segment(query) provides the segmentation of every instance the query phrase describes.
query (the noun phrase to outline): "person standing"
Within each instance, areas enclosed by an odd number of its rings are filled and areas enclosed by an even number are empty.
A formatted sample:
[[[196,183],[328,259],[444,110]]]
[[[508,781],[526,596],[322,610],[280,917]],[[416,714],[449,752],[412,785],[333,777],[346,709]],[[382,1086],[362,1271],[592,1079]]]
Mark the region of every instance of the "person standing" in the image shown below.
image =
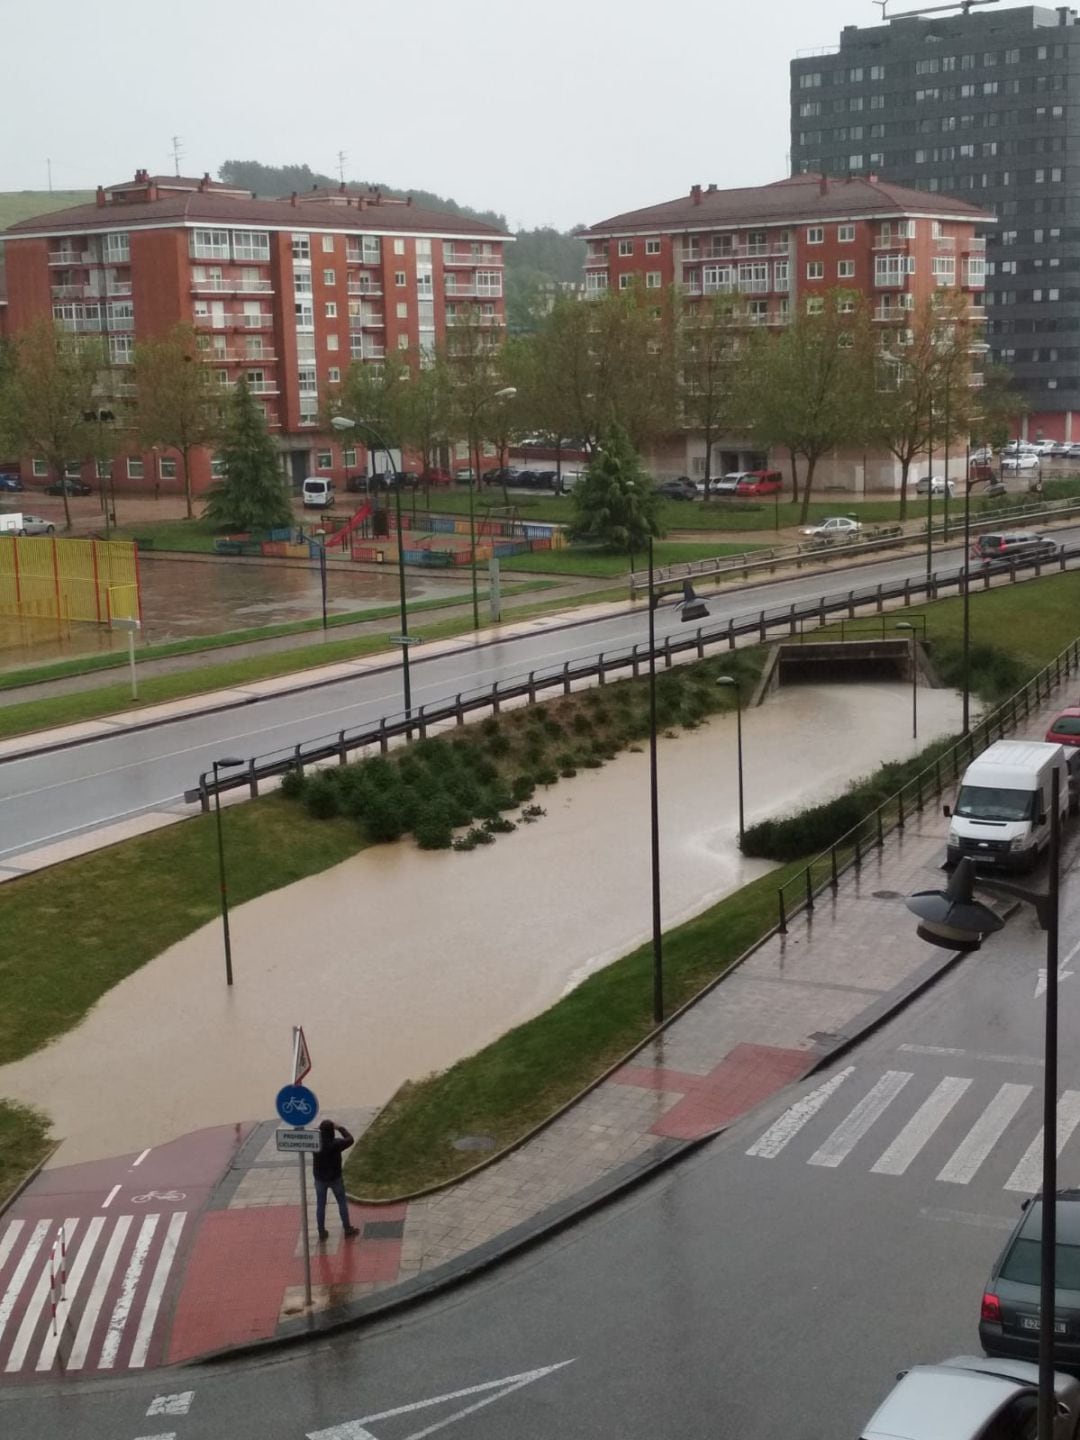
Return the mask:
[[[319,1241],[328,1240],[328,1233],[325,1227],[325,1217],[328,1191],[333,1194],[337,1203],[345,1237],[354,1238],[359,1234],[358,1228],[351,1226],[342,1171],[342,1155],[354,1142],[354,1138],[344,1126],[336,1125],[331,1119],[323,1119],[319,1125],[321,1149],[313,1154],[313,1176],[316,1200],[316,1218]]]

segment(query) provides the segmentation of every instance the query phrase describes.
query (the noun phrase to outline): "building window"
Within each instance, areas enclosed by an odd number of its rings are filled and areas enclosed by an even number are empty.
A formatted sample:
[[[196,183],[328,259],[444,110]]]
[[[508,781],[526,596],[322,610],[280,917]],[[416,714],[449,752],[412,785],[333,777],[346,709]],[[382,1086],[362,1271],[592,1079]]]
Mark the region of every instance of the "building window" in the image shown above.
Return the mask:
[[[333,384],[340,384],[341,374],[339,367],[330,367],[328,371],[328,383]],[[350,462],[346,458],[346,464]]]
[[[630,256],[633,254],[634,244],[633,239],[620,239],[618,243],[618,252],[619,256]]]
[[[849,170],[856,171],[862,169],[864,161],[863,154],[853,154],[848,157],[848,166]]]
[[[618,277],[619,287],[620,290],[625,290],[631,287],[634,277],[630,274],[622,274]]]
[[[126,466],[127,478],[140,480],[144,478],[144,463],[142,459],[138,457],[128,457]]]
[[[325,286],[332,287],[336,285],[336,272],[332,269],[327,269],[323,271],[323,282]]]
[[[407,276],[405,271],[395,271],[395,286],[398,288],[404,288],[407,283]]]
[[[333,253],[335,244],[335,237],[331,235],[323,235],[321,238],[321,246],[323,253]]]
[[[807,263],[806,272],[806,278],[809,280],[819,280],[824,278],[824,262],[820,261],[812,261]]]
[[[916,62],[915,69],[916,75],[935,74],[939,72],[940,66],[940,60],[938,57],[921,59]]]
[[[312,276],[310,270],[304,269],[299,269],[294,272],[294,289],[295,293],[309,295],[313,292]]]
[[[820,88],[822,83],[822,76],[821,72],[804,72],[799,77],[799,87],[803,89]]]
[[[269,234],[264,232],[242,231],[234,231],[232,237],[233,259],[240,261],[269,261],[270,253]]]
[[[809,316],[823,313],[824,309],[824,297],[809,297],[806,302],[806,312]]]
[[[817,101],[809,101],[807,102],[801,102],[799,106],[799,116],[804,118],[818,116],[822,113],[821,102]]]
[[[333,462],[332,452],[328,450],[318,450],[316,453],[316,468],[319,470],[332,470]]]
[[[336,302],[325,302],[325,318],[332,319],[337,318],[338,311]]]
[[[173,458],[162,457],[159,461],[158,468],[160,480],[175,480],[177,477],[177,461]]]
[[[851,260],[840,260],[837,265],[837,278],[842,279],[850,279],[854,277],[855,273],[855,263]]]
[[[645,251],[646,255],[655,255],[661,253],[661,242],[659,238],[650,238],[645,240]]]
[[[192,233],[191,252],[193,257],[199,259],[223,259],[227,261],[230,257],[229,232],[225,230],[197,229]]]
[[[854,224],[840,224],[837,230],[837,240],[841,243],[852,243],[855,239],[855,228]]]
[[[326,346],[327,350],[333,352],[339,350],[339,337],[337,333],[329,333],[326,338]]]
[[[393,253],[400,256],[405,254],[405,242],[403,238],[395,238],[393,244]]]
[[[309,235],[294,234],[291,238],[292,254],[294,261],[310,262],[310,239]]]
[[[807,228],[806,239],[808,244],[819,244],[823,243],[824,237],[824,228],[820,226],[816,226]]]
[[[32,462],[32,473],[35,478],[47,478],[49,474],[49,467],[47,462],[43,459],[35,457]]]
[[[317,373],[314,366],[300,366],[297,371],[298,381],[298,390],[300,395],[313,395],[317,393]]]
[[[404,351],[408,350],[410,341],[408,335],[403,333],[397,337],[397,347],[400,351]]]
[[[646,277],[646,288],[661,288],[661,272],[653,272],[647,272]]]
[[[125,232],[118,232],[105,235],[104,245],[106,262],[112,264],[127,264],[130,260],[129,235]]]
[[[408,302],[397,302],[396,307],[396,315],[398,319],[408,319]]]

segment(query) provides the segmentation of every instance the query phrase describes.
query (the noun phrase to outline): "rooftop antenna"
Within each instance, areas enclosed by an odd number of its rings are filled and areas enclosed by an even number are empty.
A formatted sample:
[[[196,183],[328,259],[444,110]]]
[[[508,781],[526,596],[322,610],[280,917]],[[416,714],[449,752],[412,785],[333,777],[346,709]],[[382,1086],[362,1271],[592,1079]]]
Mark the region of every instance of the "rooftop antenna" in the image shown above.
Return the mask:
[[[174,162],[174,173],[178,178],[180,175],[180,161],[183,155],[181,144],[182,137],[174,135],[172,138],[172,150]]]
[[[956,0],[952,3],[905,11],[890,15],[886,15],[886,7],[890,0],[872,0],[880,7],[882,20],[904,18],[960,9],[965,16],[973,6],[1000,3],[1000,0]]]
[[[344,171],[344,164],[347,157],[346,152],[339,150],[337,156],[339,175],[339,180],[343,186],[345,182]]]
[[[48,190],[51,194],[53,187],[52,182],[52,169],[51,158],[47,158],[47,174]]]

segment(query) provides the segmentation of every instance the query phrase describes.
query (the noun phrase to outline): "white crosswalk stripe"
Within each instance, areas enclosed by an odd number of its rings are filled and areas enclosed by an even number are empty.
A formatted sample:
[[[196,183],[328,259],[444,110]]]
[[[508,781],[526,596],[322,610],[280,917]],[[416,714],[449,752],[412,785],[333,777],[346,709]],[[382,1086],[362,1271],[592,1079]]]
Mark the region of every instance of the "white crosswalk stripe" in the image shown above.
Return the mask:
[[[969,1185],[995,1155],[995,1178],[1012,1167],[1002,1189],[1034,1195],[1041,1184],[1042,1147],[1037,1118],[1029,1102],[1035,1087],[1021,1083],[998,1083],[952,1075],[936,1078],[901,1070],[887,1070],[876,1075],[852,1065],[844,1068],[794,1102],[744,1152],[757,1159],[776,1160],[781,1154],[824,1170],[862,1163],[872,1174],[896,1178],[927,1164],[927,1155],[933,1155],[932,1178],[945,1185]],[[1059,1158],[1080,1134],[1080,1089],[1066,1089],[1058,1100],[1057,1151]],[[846,1094],[854,1101],[839,1118],[831,1113]],[[1080,1146],[1073,1144],[1073,1175],[1080,1171]],[[870,1149],[870,1140],[876,1140],[876,1158],[858,1159]],[[946,1135],[952,1141],[951,1153],[941,1150]],[[951,1119],[956,1130],[950,1135],[945,1123]]]
[[[52,1320],[53,1286],[50,1279],[50,1241],[57,1233],[61,1219],[0,1221],[0,1373],[11,1376],[31,1367],[38,1373],[53,1370],[88,1372],[143,1368],[148,1363],[164,1301],[175,1266],[188,1212],[179,1211],[165,1215],[97,1215],[84,1222],[75,1216],[62,1220],[68,1247],[64,1297],[57,1305],[56,1332]]]

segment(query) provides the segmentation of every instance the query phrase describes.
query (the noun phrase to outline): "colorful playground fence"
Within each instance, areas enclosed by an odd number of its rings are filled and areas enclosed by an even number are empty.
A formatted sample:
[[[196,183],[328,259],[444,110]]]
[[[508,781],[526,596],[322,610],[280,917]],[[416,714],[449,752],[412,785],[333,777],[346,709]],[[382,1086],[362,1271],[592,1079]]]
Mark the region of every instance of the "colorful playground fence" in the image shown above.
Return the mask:
[[[141,603],[137,548],[134,542],[0,535],[0,615],[34,619],[108,624],[115,619],[141,619]]]

